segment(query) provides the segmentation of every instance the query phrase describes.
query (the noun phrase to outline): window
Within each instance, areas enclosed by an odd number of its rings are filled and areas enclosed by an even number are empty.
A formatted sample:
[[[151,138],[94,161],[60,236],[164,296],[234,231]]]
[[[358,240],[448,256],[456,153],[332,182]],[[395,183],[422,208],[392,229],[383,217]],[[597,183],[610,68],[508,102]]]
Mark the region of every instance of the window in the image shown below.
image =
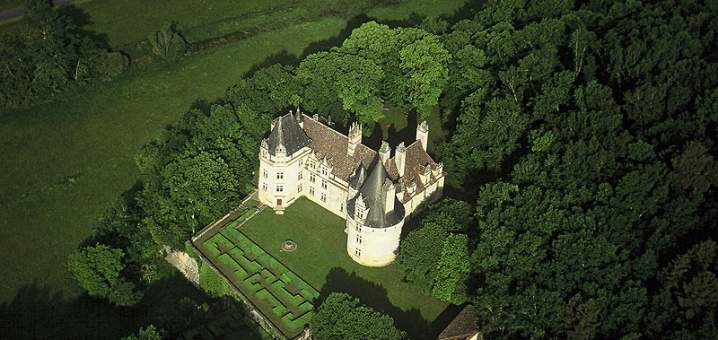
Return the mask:
[[[300,192],[302,192],[302,185],[300,184],[299,183],[297,191]]]
[[[268,190],[267,183],[263,183],[262,185],[262,189],[263,191],[267,191]]]
[[[322,181],[322,185],[321,183],[323,189],[327,189],[327,181],[323,179]]]
[[[299,162],[299,166],[300,168],[303,164],[303,160],[300,159]]]
[[[321,193],[321,201],[326,202],[326,195],[325,193]]]
[[[298,180],[302,180],[303,176],[302,172],[300,171],[298,174]]]
[[[315,195],[315,191],[313,186],[312,188],[310,185],[310,193],[313,197]]]
[[[265,168],[263,171],[263,177],[266,178],[268,177],[268,172]]]
[[[315,183],[316,181],[316,175],[314,174],[310,174],[310,181],[311,183]]]
[[[355,228],[358,233],[362,232],[361,231],[361,227],[360,225],[356,225],[356,226]]]
[[[312,169],[316,169],[316,163],[314,161],[310,161],[310,166]]]
[[[278,192],[283,192],[283,186],[281,185],[277,185],[276,190]]]
[[[322,167],[321,170],[321,174],[323,175],[327,175],[327,169],[324,167]]]
[[[283,179],[283,172],[278,172],[277,175],[277,179],[279,180]]]
[[[360,257],[361,255],[361,249],[359,248],[355,248],[355,253],[356,257]]]
[[[356,243],[361,244],[362,242],[362,237],[361,235],[357,235],[356,239]]]
[[[343,212],[344,206],[344,205],[342,202],[340,206],[340,211]]]

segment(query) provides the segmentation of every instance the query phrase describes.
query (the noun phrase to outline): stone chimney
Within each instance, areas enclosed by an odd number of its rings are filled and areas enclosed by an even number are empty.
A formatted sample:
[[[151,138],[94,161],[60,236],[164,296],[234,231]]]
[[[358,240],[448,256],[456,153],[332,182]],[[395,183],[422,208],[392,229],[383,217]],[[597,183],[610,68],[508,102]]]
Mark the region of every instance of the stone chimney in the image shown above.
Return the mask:
[[[304,128],[303,127],[303,125],[302,114],[299,108],[297,107],[295,115],[295,120],[296,118],[297,123],[299,123],[300,127]]]
[[[406,147],[405,147],[403,142],[401,142],[397,147],[396,149],[394,158],[398,172],[400,177],[404,176],[405,171],[406,151]]]
[[[362,126],[357,122],[353,122],[350,127],[348,137],[348,146],[347,153],[350,157],[354,156],[355,151],[358,145],[361,144],[362,134]]]
[[[391,150],[388,143],[386,141],[382,141],[381,146],[379,150],[379,156],[382,163],[382,164],[386,164],[386,161],[390,158],[390,154]]]
[[[429,130],[428,125],[426,121],[422,121],[417,127],[416,134],[416,140],[420,141],[421,143],[422,148],[426,151],[427,150],[428,142],[428,136]]]

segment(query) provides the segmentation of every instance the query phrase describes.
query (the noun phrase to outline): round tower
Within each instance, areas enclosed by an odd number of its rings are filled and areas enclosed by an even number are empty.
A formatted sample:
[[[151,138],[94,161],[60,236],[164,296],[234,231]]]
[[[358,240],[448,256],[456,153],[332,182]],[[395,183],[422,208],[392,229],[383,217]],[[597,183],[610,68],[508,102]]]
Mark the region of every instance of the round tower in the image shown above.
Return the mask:
[[[354,261],[362,265],[374,267],[386,266],[394,261],[399,243],[405,215],[404,207],[396,197],[396,186],[388,177],[384,166],[378,158],[371,171],[361,182],[351,183],[354,188],[358,188],[355,195],[347,200],[347,252]]]

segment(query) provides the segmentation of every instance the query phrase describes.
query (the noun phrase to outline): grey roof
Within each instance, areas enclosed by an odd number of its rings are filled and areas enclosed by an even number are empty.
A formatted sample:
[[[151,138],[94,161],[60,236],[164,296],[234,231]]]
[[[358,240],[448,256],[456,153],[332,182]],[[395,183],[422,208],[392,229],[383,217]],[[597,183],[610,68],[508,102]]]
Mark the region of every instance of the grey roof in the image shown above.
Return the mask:
[[[287,155],[291,155],[305,146],[309,145],[311,141],[290,111],[290,112],[283,116],[277,118],[275,125],[270,134],[267,141],[270,154],[275,155],[277,146],[281,145],[285,148]]]
[[[398,201],[394,195],[389,199],[394,199],[394,210],[387,213],[385,210],[385,203],[386,193],[385,186],[394,184],[388,177],[384,165],[377,159],[374,166],[359,190],[361,196],[364,200],[368,213],[365,220],[365,225],[375,228],[383,228],[395,225],[398,221],[404,217],[404,212],[403,205]],[[353,208],[349,211],[353,215]],[[355,205],[351,204],[352,208]]]
[[[367,176],[366,170],[365,170],[364,166],[360,164],[358,168],[355,171],[350,178],[349,182],[349,186],[356,189],[360,187],[363,183]]]

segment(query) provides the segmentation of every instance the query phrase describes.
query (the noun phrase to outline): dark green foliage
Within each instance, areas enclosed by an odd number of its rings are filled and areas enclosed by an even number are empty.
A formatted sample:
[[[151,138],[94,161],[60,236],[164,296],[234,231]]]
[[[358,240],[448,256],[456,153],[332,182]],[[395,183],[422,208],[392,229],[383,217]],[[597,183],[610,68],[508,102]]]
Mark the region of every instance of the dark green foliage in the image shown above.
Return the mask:
[[[469,277],[470,271],[470,264],[468,250],[468,239],[466,235],[460,234],[450,234],[444,241],[442,246],[441,255],[436,265],[434,283],[432,290],[432,295],[444,301],[455,304],[461,304],[465,302],[467,298],[466,289],[466,283]]]
[[[331,293],[321,304],[318,308],[310,323],[313,338],[318,340],[361,339],[406,339],[405,333],[397,329],[392,318],[360,303],[358,299],[344,293]]]
[[[143,175],[143,188],[139,195],[140,206],[145,216],[142,221],[158,244],[169,245],[181,249],[185,241],[193,231],[205,226],[236,206],[244,195],[251,190],[254,169],[258,166],[257,152],[261,138],[269,125],[268,117],[257,114],[243,106],[215,105],[206,113],[196,110],[189,111],[178,124],[146,147],[136,160]]]
[[[176,23],[166,23],[160,30],[148,35],[147,40],[154,55],[159,57],[165,61],[173,61],[182,56],[187,49],[187,44],[185,40],[176,29]]]
[[[101,48],[86,32],[81,31],[69,16],[53,8],[48,0],[29,0],[25,2],[26,11],[25,18],[26,25],[13,32],[3,32],[0,36],[0,108],[10,108],[35,105],[48,100],[64,92],[72,86],[94,78],[109,79],[120,73],[126,64],[124,57],[115,53],[110,53]]]
[[[384,77],[383,70],[373,62],[357,55],[332,52],[320,52],[308,56],[300,65],[297,71],[297,77],[304,91],[302,102],[307,110],[321,112],[343,123],[347,122],[348,117],[345,112],[346,109],[355,114],[360,121],[366,123],[373,123],[383,117],[383,101],[377,96],[380,82]]]
[[[341,47],[335,48],[328,52],[319,52],[305,58],[298,68],[297,76],[302,88],[301,103],[307,110],[323,114],[343,123],[347,122],[348,117],[345,110],[355,114],[360,121],[371,125],[383,117],[383,105],[385,101],[395,106],[415,109],[426,117],[434,108],[448,80],[448,63],[451,56],[436,36],[418,28],[392,28],[371,21],[352,31],[351,36],[344,41]]]
[[[471,207],[465,202],[448,198],[445,198],[429,208],[427,215],[422,218],[420,227],[412,231],[401,241],[397,258],[397,263],[404,270],[406,280],[411,282],[440,299],[453,303],[463,299],[458,297],[453,293],[457,290],[463,292],[463,288],[456,288],[464,285],[466,280],[468,267],[463,267],[464,264],[468,265],[468,244],[459,244],[467,240],[465,235],[455,233],[466,231],[471,223],[472,216]],[[441,287],[434,287],[438,281],[443,281]],[[450,278],[455,278],[455,282],[446,282]],[[449,245],[445,244],[446,239],[451,239]],[[432,294],[436,288],[437,294]]]
[[[211,296],[220,297],[231,293],[232,289],[228,285],[207,263],[201,262],[199,274],[199,284],[202,289]]]
[[[295,104],[290,100],[292,96],[300,94],[300,88],[298,83],[294,77],[294,68],[291,66],[275,64],[268,67],[259,69],[250,77],[241,79],[238,84],[230,88],[227,92],[227,99],[236,105],[245,105],[251,109],[258,113],[275,115],[280,112],[291,104]]]
[[[123,270],[125,265],[123,261],[124,254],[122,250],[113,248],[100,244],[93,246],[86,247],[77,252],[70,255],[68,259],[68,269],[77,281],[80,286],[87,291],[90,296],[101,298],[106,298],[112,303],[119,306],[128,306],[136,304],[141,297],[141,293],[137,292],[134,285],[123,278],[120,275]]]
[[[162,338],[163,330],[157,329],[154,325],[150,325],[140,328],[137,334],[130,335],[122,338],[122,340],[161,340]]]
[[[475,19],[457,22],[441,40],[454,57],[449,69],[449,86],[442,103],[458,114],[456,132],[440,152],[449,174],[448,182],[473,194],[464,181],[488,170],[499,178],[483,185],[478,193],[476,212],[478,238],[472,243],[474,276],[479,289],[472,294],[481,316],[483,332],[494,337],[591,338],[643,337],[648,338],[684,337],[715,338],[716,328],[710,291],[715,284],[716,267],[690,264],[684,273],[671,263],[677,254],[687,253],[673,263],[688,263],[715,243],[696,243],[715,232],[715,191],[717,167],[715,160],[716,91],[718,70],[715,57],[718,18],[715,6],[692,2],[626,2],[594,2],[584,8],[567,1],[537,2],[489,1]]]

